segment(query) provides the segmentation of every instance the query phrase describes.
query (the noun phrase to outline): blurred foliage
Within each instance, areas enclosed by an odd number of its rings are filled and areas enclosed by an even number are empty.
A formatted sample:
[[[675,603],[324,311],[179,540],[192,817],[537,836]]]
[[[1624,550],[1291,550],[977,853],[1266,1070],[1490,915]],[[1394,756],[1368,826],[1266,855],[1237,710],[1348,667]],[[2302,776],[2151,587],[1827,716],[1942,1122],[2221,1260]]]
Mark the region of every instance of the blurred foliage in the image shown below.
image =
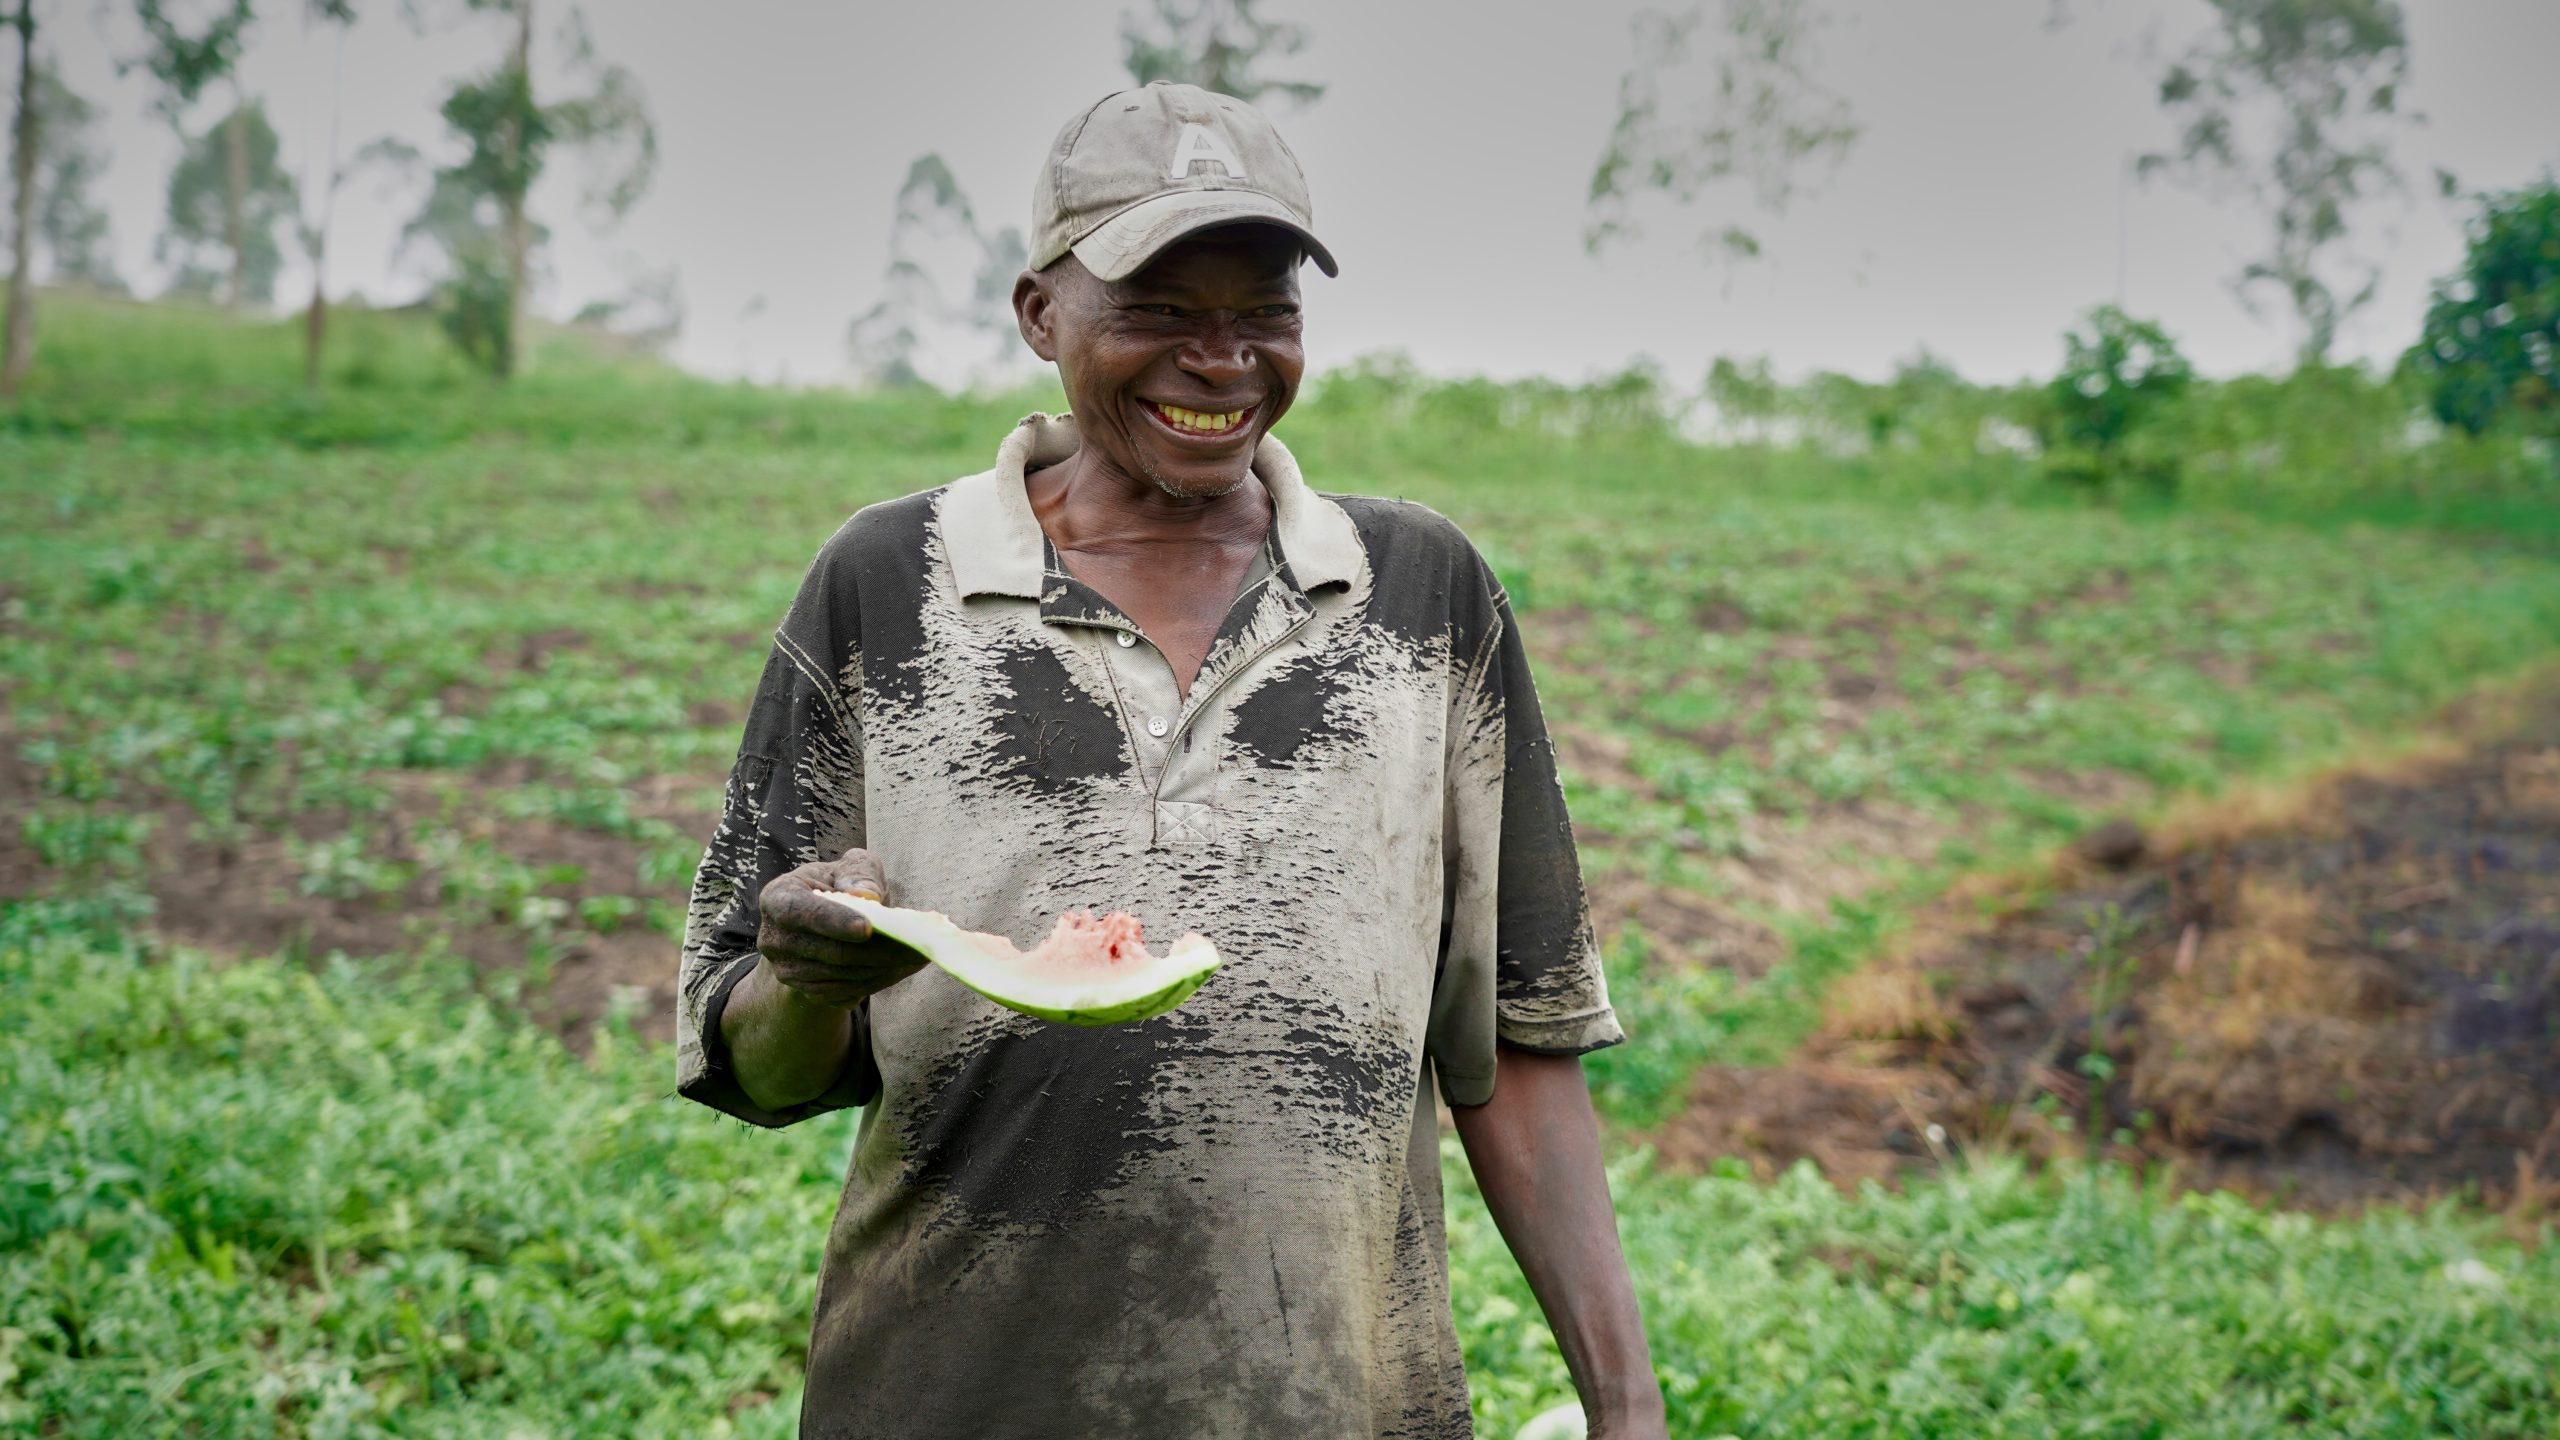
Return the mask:
[[[56,283],[75,282],[107,290],[123,289],[107,239],[108,217],[89,192],[107,166],[99,107],[70,89],[52,64],[40,63],[36,71],[38,149],[35,164],[34,237]]]
[[[1819,83],[1814,37],[1830,17],[1811,0],[1719,0],[1712,26],[1703,5],[1677,15],[1646,9],[1631,20],[1635,61],[1620,83],[1616,119],[1590,180],[1585,245],[1595,251],[1610,241],[1635,234],[1634,205],[1652,193],[1685,207],[1729,182],[1739,182],[1760,215],[1780,217],[1813,173],[1835,170],[1861,134],[1849,101]],[[1703,250],[1731,262],[1759,256],[1762,240],[1745,225],[1729,224],[1700,238]],[[1687,73],[1692,63],[1703,63],[1704,74]]]
[[[930,152],[914,160],[898,193],[880,299],[848,326],[847,351],[858,380],[867,385],[909,386],[967,380],[1020,367],[1024,354],[1011,302],[1013,285],[1029,260],[1020,230],[982,225],[957,179],[939,154]]]
[[[298,220],[299,186],[281,164],[279,139],[260,102],[246,101],[196,134],[183,135],[179,159],[171,171],[166,192],[167,225],[156,248],[156,258],[175,269],[169,288],[176,294],[266,305],[273,301],[284,254],[278,232]]]
[[[2048,412],[2048,471],[2065,482],[2096,486],[2129,479],[2162,493],[2176,490],[2179,474],[2176,452],[2140,447],[2148,429],[2193,383],[2192,367],[2158,324],[2133,318],[2111,304],[2090,311],[2083,328],[2066,334],[2064,366],[2043,390]]]
[[[483,371],[503,382],[519,370],[519,340],[538,247],[548,234],[526,211],[532,193],[557,147],[568,147],[586,161],[585,204],[600,221],[617,223],[638,202],[655,175],[656,131],[638,81],[625,67],[600,61],[580,12],[571,10],[563,31],[564,71],[591,88],[551,101],[538,98],[532,57],[533,0],[468,0],[469,9],[492,11],[515,19],[515,37],[506,58],[486,74],[457,82],[438,110],[463,150],[461,158],[436,170],[424,207],[403,231],[403,244],[426,242],[443,256],[447,330]],[[493,277],[506,314],[502,323],[491,317]]]
[[[2427,385],[2433,410],[2439,420],[2478,435],[2505,420],[2545,437],[2560,438],[2560,182],[2547,177],[2538,184],[2501,195],[2484,196],[2470,226],[2463,268],[2436,285],[2419,340],[2404,362]]]
[[[156,81],[155,105],[174,126],[210,86],[233,75],[257,16],[252,0],[183,0],[173,7],[167,0],[136,0],[136,13],[147,42],[137,62]]]
[[[1259,72],[1266,59],[1292,57],[1304,49],[1310,37],[1305,26],[1261,18],[1253,12],[1257,0],[1151,0],[1152,12],[1145,20],[1124,13],[1120,30],[1124,64],[1135,84],[1143,86],[1160,80],[1191,85],[1258,104],[1272,94],[1303,106],[1320,98],[1326,87],[1320,82],[1274,79]]]
[[[442,329],[474,367],[503,378],[512,366],[516,348],[514,296],[500,257],[483,248],[465,249],[455,257],[454,269],[442,288],[437,319]]]
[[[2270,230],[2267,253],[2244,264],[2235,283],[2244,305],[2271,287],[2291,310],[2300,328],[2298,360],[2305,367],[2325,364],[2341,322],[2372,299],[2379,281],[2380,265],[2343,252],[2352,210],[2359,202],[2402,185],[2390,148],[2395,128],[2412,122],[2397,106],[2410,61],[2406,22],[2397,0],[2211,0],[2216,26],[2165,72],[2159,88],[2160,104],[2183,125],[2175,151],[2143,156],[2141,172],[2175,174],[2213,194],[2245,197],[2265,214]]]

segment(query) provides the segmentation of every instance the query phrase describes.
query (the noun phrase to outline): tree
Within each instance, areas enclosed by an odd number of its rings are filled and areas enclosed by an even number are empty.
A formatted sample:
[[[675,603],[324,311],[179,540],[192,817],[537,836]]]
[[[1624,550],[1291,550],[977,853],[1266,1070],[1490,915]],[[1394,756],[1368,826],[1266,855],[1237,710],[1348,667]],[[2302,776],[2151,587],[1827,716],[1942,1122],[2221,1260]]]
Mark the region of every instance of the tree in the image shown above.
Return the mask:
[[[184,138],[184,114],[215,82],[230,80],[233,104],[227,116],[201,142],[209,152],[195,185],[219,199],[221,244],[229,253],[229,267],[221,298],[235,307],[252,297],[251,271],[260,251],[273,251],[272,218],[268,220],[263,246],[253,233],[251,188],[257,177],[257,140],[251,126],[264,126],[263,110],[254,110],[237,85],[236,66],[255,18],[250,0],[137,0],[137,13],[148,41],[140,62],[160,85],[156,106]],[[268,170],[274,169],[272,127],[265,127]],[[179,183],[173,175],[171,197],[174,225]],[[269,268],[265,298],[272,296],[272,272]],[[187,140],[191,154],[200,142]]]
[[[1010,227],[989,232],[981,228],[962,189],[941,156],[929,153],[914,160],[898,196],[882,299],[851,324],[846,343],[859,380],[868,384],[938,384],[954,389],[999,373],[1016,351],[1017,330],[1010,302],[1012,284],[1028,261],[1021,233]]]
[[[2417,119],[2398,110],[2398,92],[2410,64],[2405,22],[2398,0],[2209,0],[2217,18],[2213,30],[2166,70],[2158,91],[2163,108],[2183,123],[2174,152],[2145,155],[2137,167],[2144,176],[2166,173],[2217,197],[2246,199],[2262,211],[2271,229],[2267,251],[2241,268],[2233,288],[2252,313],[2261,313],[2259,295],[2270,288],[2289,306],[2299,326],[2298,364],[2324,364],[2342,321],[2373,298],[2381,266],[2345,250],[2350,214],[2362,201],[2403,187],[2390,147],[2396,129]]]
[[[1638,200],[1656,192],[1685,207],[1728,182],[1740,182],[1760,214],[1780,217],[1814,170],[1828,175],[1850,152],[1861,131],[1849,102],[1820,84],[1814,38],[1824,14],[1806,0],[1720,0],[1714,46],[1702,75],[1686,74],[1708,13],[1702,7],[1677,17],[1646,10],[1633,20],[1636,64],[1621,80],[1618,117],[1591,177],[1585,243],[1595,253],[1611,240],[1636,233],[1632,213]],[[1730,262],[1752,259],[1763,251],[1760,236],[1746,225],[1729,224],[1701,236],[1702,247]]]
[[[1136,83],[1143,85],[1160,80],[1191,84],[1253,103],[1275,93],[1301,106],[1320,98],[1326,86],[1311,81],[1267,79],[1254,72],[1265,58],[1297,55],[1309,40],[1305,26],[1264,20],[1253,14],[1253,0],[1153,0],[1153,13],[1145,23],[1124,13],[1121,30],[1125,65]]]
[[[1716,416],[1729,435],[1745,443],[1768,444],[1772,426],[1778,415],[1783,391],[1766,356],[1743,362],[1721,355],[1712,362],[1705,383],[1705,395]]]
[[[176,269],[170,288],[180,293],[222,297],[228,304],[271,303],[284,256],[278,230],[296,221],[300,202],[297,184],[280,162],[280,143],[260,101],[245,101],[200,134],[187,137],[167,188],[167,224],[155,254]]]
[[[40,65],[35,80],[40,126],[36,183],[35,236],[43,248],[54,281],[75,281],[114,291],[124,287],[106,243],[108,220],[89,195],[89,188],[106,167],[107,153],[97,136],[99,108],[66,86],[54,66]]]
[[[438,171],[424,209],[404,232],[404,241],[427,238],[446,255],[447,329],[494,377],[504,380],[521,368],[520,338],[535,249],[544,233],[527,211],[530,197],[555,145],[569,145],[588,160],[587,204],[614,221],[636,204],[654,174],[656,135],[636,79],[624,68],[598,62],[581,13],[571,10],[563,34],[567,72],[592,82],[587,93],[545,104],[536,95],[532,57],[535,0],[470,0],[471,9],[495,11],[515,19],[509,55],[490,73],[458,84],[439,112],[466,149],[462,160]]]
[[[10,23],[19,35],[19,62],[12,136],[11,270],[7,289],[5,322],[0,322],[0,399],[15,400],[32,359],[34,336],[34,296],[31,273],[35,223],[36,173],[42,133],[36,76],[34,0],[20,0]]]
[[[338,193],[357,167],[371,159],[388,159],[399,165],[415,163],[415,151],[397,141],[378,141],[359,155],[357,165],[341,166],[339,159],[340,120],[342,115],[344,42],[356,19],[353,0],[305,0],[305,25],[315,22],[333,25],[335,46],[329,132],[326,154],[315,161],[314,183],[306,184],[307,198],[317,198],[317,214],[297,214],[296,235],[312,268],[312,289],[305,313],[305,389],[318,392],[321,382],[327,311],[325,290],[327,246]]]
[[[2134,318],[2111,304],[2089,311],[2083,329],[2065,333],[2065,364],[2045,388],[2047,469],[2055,478],[2094,486],[2129,477],[2163,490],[2174,489],[2178,478],[2175,455],[2147,450],[2136,442],[2159,414],[2190,387],[2193,370],[2169,335],[2156,323]]]
[[[2480,196],[2480,210],[2470,223],[2466,256],[2460,271],[2436,283],[2418,343],[2408,352],[2405,363],[2428,383],[2432,408],[2441,421],[2477,434],[2508,415],[2536,434],[2560,437],[2560,182],[2548,175],[2538,183],[2512,192]]]

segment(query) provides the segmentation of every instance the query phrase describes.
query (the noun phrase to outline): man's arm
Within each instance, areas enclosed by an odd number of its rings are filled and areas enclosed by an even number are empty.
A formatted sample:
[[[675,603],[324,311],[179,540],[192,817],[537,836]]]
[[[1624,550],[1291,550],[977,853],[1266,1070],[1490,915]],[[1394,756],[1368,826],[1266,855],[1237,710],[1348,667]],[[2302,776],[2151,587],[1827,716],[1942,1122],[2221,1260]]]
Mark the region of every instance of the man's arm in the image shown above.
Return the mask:
[[[1612,1440],[1657,1440],[1667,1434],[1664,1407],[1616,1228],[1601,1157],[1598,1128],[1579,1057],[1542,1055],[1503,1044],[1498,1049],[1494,1094],[1483,1105],[1452,1107],[1456,1127],[1486,1206],[1519,1264],[1561,1349],[1595,1436]]]
[[[722,1017],[721,1031],[739,1086],[758,1107],[778,1112],[812,1101],[829,1089],[848,1062],[854,1042],[851,1011],[817,1001],[779,981],[769,960],[760,957],[755,968],[732,990]]]
[[[756,1105],[770,1111],[785,1111],[822,1096],[842,1074],[854,1047],[854,1010],[864,999],[922,968],[923,961],[910,950],[874,939],[864,917],[820,895],[823,890],[858,894],[880,901],[888,894],[884,867],[871,852],[855,848],[834,861],[802,866],[771,881],[758,897],[758,963],[730,994],[719,1027],[739,1086]]]

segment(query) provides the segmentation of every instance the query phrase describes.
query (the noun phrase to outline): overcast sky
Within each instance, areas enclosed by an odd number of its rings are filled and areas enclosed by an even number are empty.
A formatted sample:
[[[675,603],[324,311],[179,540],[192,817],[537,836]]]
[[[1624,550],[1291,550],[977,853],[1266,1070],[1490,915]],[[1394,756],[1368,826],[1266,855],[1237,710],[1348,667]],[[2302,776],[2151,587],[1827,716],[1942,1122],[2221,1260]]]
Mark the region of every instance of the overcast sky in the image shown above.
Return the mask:
[[[2203,0],[2067,0],[2068,25],[2048,26],[2055,0],[1845,0],[1820,42],[1821,77],[1853,103],[1866,132],[1838,173],[1773,224],[1740,208],[1652,209],[1638,241],[1587,254],[1583,198],[1632,54],[1630,2],[1263,0],[1266,13],[1309,26],[1313,43],[1273,72],[1330,86],[1312,107],[1274,109],[1314,188],[1317,227],[1343,265],[1335,281],[1308,270],[1310,351],[1319,366],[1398,347],[1432,371],[1582,377],[1649,355],[1690,386],[1714,355],[1769,356],[1790,376],[1823,367],[1876,377],[1924,344],[1978,380],[2050,372],[2063,328],[2088,305],[2116,298],[2164,321],[2202,368],[2219,374],[2280,365],[2293,343],[2282,317],[2251,318],[2225,284],[2264,229],[2246,207],[2123,180],[2131,158],[2171,138],[2153,95],[2161,63],[2204,30]],[[658,123],[662,159],[654,188],[623,225],[599,235],[577,216],[575,166],[564,166],[536,197],[557,238],[538,308],[554,314],[619,290],[635,270],[674,267],[688,310],[677,358],[702,371],[814,382],[842,376],[846,325],[877,297],[896,187],[918,153],[940,151],[985,220],[1025,226],[1033,171],[1061,121],[1120,84],[1117,0],[858,5],[835,0],[593,0],[585,8],[599,52],[637,73]],[[2403,104],[2430,117],[2401,147],[2413,198],[2380,208],[2357,241],[2386,263],[2380,295],[2342,334],[2344,354],[2388,358],[2412,338],[2429,281],[2459,258],[2459,220],[2422,179],[2442,165],[2472,188],[2513,186],[2560,163],[2560,4],[2552,0],[2427,0],[2409,5],[2414,73]],[[448,156],[434,108],[455,77],[490,65],[505,33],[486,18],[418,38],[379,4],[344,47],[288,18],[268,24],[243,69],[248,90],[266,96],[294,168],[326,148],[333,84],[344,95],[343,148],[388,134]],[[115,77],[124,9],[54,0],[46,41],[74,86],[112,108],[107,199],[119,263],[148,290],[173,137],[151,113],[142,77]],[[396,230],[415,200],[358,184],[341,199],[331,289],[401,301],[418,289],[390,264]],[[1739,270],[1701,258],[1694,237],[1737,218],[1759,227],[1770,258]],[[542,52],[565,5],[545,0]]]

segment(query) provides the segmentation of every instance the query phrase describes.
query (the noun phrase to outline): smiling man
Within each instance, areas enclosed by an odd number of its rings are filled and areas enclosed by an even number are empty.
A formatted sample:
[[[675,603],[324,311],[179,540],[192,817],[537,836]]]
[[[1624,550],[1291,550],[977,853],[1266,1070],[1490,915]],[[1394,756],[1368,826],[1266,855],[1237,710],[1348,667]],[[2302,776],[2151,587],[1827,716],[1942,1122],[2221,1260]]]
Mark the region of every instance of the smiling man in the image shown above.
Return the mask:
[[[1024,339],[1059,371],[1073,414],[1023,420],[983,474],[857,513],[821,550],[776,636],[694,896],[682,966],[681,1093],[766,1127],[858,1105],[864,1116],[820,1279],[801,1429],[804,1437],[1454,1437],[1473,1433],[1447,1284],[1435,1094],[1446,1099],[1485,1198],[1548,1316],[1598,1435],[1661,1436],[1663,1414],[1612,1216],[1579,1055],[1622,1038],[1606,997],[1557,776],[1513,614],[1494,574],[1454,525],[1418,505],[1313,492],[1275,436],[1303,374],[1298,271],[1308,258],[1331,275],[1295,157],[1251,106],[1185,85],[1115,93],[1067,123],[1034,193],[1038,248],[1013,297]],[[1132,911],[1160,935],[1197,929],[1233,958],[1180,1010],[1139,1024],[1079,1030],[1004,1011],[884,942],[816,889],[853,889],[1027,941],[1070,907]]]

